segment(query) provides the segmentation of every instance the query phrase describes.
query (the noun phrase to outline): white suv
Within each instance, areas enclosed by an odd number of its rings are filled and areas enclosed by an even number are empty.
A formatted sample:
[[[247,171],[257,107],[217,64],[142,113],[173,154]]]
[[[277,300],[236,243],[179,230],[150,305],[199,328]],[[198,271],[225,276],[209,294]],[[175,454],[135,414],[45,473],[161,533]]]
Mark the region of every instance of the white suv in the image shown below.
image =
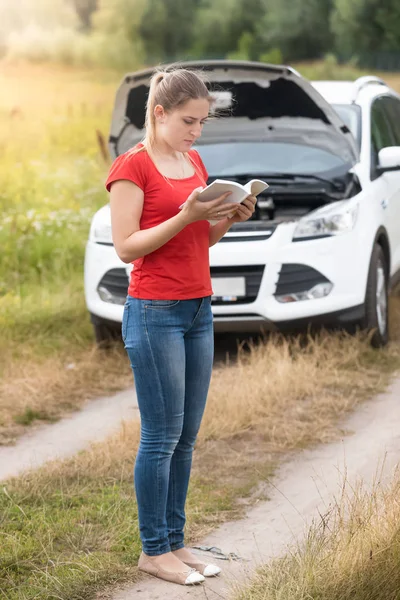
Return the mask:
[[[400,274],[400,96],[377,77],[363,77],[354,82],[309,82],[289,67],[242,61],[203,61],[186,63],[181,66],[205,71],[224,117],[213,119],[206,125],[196,147],[208,170],[210,179],[223,178],[244,183],[255,176],[266,180],[270,187],[260,196],[252,220],[235,225],[210,251],[215,331],[254,331],[303,327],[313,323],[374,329],[373,345],[384,345],[388,338],[388,291]],[[85,295],[98,343],[119,334],[131,266],[120,262],[112,244],[109,204],[94,214],[85,256]],[[126,75],[118,90],[112,120],[109,146],[113,158],[126,151],[142,138],[148,85],[153,69]]]

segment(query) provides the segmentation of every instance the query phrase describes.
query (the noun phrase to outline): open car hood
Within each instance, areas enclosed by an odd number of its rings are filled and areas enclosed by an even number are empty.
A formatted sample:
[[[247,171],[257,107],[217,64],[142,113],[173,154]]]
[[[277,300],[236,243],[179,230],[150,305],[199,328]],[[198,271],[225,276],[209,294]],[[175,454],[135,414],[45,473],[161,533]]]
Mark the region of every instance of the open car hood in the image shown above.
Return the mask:
[[[209,84],[210,91],[216,98],[215,108],[220,111],[224,118],[213,119],[205,126],[203,134],[208,140],[239,139],[246,137],[253,140],[256,131],[257,139],[273,142],[288,142],[320,148],[339,156],[346,162],[354,164],[358,161],[358,148],[353,135],[332,107],[307,80],[290,67],[246,61],[215,60],[179,63],[179,67],[204,71]],[[112,158],[126,151],[142,139],[144,134],[145,109],[150,79],[155,69],[151,68],[126,75],[121,83],[116,95],[109,140],[109,146]],[[165,65],[165,69],[176,68],[176,65]]]

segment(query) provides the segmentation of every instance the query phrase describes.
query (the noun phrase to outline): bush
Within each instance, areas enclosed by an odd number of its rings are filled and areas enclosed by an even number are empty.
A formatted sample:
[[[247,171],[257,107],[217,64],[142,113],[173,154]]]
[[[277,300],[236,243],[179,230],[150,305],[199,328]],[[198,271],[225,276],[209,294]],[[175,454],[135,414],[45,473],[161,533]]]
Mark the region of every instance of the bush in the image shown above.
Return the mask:
[[[5,41],[5,58],[11,61],[21,59],[28,60],[32,62],[54,62],[63,64],[89,67],[94,66],[107,67],[120,70],[133,69],[139,67],[142,62],[142,55],[139,49],[123,35],[98,32],[88,35],[66,27],[57,27],[52,30],[47,30],[35,25],[30,25],[23,30],[11,33]]]
[[[354,58],[346,64],[340,64],[334,54],[327,54],[322,61],[318,61],[310,63],[301,63],[296,67],[305,78],[312,80],[354,80],[361,76],[367,73],[358,68],[356,59]]]
[[[283,56],[281,50],[278,48],[273,48],[266,52],[260,55],[259,60],[262,62],[272,64],[279,64],[277,65],[283,64]]]
[[[238,43],[238,48],[234,51],[227,54],[226,58],[232,60],[248,60],[250,59],[253,43],[253,35],[248,32],[244,32],[241,36]]]

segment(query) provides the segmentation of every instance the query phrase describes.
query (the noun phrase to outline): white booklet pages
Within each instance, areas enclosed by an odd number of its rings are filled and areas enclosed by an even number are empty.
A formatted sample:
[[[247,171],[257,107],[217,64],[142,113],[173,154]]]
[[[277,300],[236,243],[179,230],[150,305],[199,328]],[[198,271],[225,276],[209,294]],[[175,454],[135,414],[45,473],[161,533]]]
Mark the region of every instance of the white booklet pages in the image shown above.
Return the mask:
[[[225,193],[229,191],[232,193],[225,199],[224,203],[236,203],[238,204],[244,201],[247,196],[251,195],[256,196],[269,187],[267,183],[258,179],[254,179],[243,185],[236,182],[222,179],[217,179],[201,191],[198,197],[200,201],[210,201],[215,199]],[[213,225],[219,222],[216,220],[210,220],[209,222]],[[184,207],[182,204],[180,208]]]

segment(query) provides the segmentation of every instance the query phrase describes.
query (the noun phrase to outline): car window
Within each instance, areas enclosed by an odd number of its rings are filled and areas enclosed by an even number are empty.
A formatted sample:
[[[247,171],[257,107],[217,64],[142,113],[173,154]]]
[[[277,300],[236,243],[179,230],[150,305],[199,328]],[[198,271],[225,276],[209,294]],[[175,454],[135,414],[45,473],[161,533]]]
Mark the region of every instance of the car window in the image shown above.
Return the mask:
[[[394,145],[400,146],[400,100],[393,97],[388,96],[381,99],[384,107],[394,140]]]
[[[383,101],[383,99],[378,99],[373,103],[371,111],[371,139],[373,147],[376,153],[380,151],[383,148],[388,147],[393,145],[394,141]]]
[[[381,149],[386,147],[393,146],[395,143],[383,101],[383,97],[375,100],[371,108],[371,179],[375,179],[378,175],[376,168],[378,164],[378,154]]]

